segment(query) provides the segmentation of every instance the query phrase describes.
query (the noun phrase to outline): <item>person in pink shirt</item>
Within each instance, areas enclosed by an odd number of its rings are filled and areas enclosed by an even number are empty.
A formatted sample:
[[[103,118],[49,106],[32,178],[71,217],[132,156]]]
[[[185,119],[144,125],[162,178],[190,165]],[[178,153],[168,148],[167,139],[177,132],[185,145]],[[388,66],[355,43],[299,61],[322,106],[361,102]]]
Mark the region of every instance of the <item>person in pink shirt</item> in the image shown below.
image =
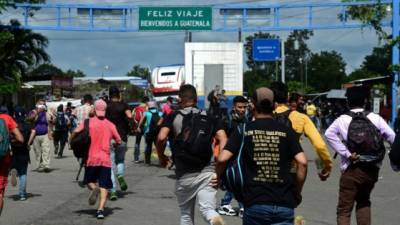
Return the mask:
[[[112,188],[111,172],[112,164],[110,157],[110,142],[114,139],[117,145],[121,144],[121,139],[114,124],[105,118],[105,116],[107,105],[105,101],[101,100],[97,100],[94,105],[95,111],[95,117],[89,118],[89,132],[91,139],[91,143],[88,154],[88,158],[86,162],[84,180],[91,192],[89,196],[89,204],[94,206],[100,193],[100,201],[98,206],[97,215],[96,215],[98,219],[104,219],[104,209],[108,193],[108,189]],[[81,132],[84,128],[84,123],[81,123],[77,129],[74,132],[72,137],[77,133]]]
[[[171,105],[173,101],[173,98],[170,96],[169,96],[166,101],[167,102],[163,105],[162,109],[162,113],[165,115],[168,115],[172,113]]]

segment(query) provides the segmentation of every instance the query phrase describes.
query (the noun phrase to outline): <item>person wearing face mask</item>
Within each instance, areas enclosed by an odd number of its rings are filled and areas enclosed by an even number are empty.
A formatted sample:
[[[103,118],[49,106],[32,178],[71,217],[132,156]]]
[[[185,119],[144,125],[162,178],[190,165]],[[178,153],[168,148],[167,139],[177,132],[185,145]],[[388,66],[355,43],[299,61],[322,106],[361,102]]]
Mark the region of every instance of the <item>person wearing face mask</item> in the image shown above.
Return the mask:
[[[228,115],[226,121],[226,131],[228,138],[232,135],[236,129],[242,129],[243,125],[251,120],[248,119],[247,111],[248,103],[247,99],[242,96],[236,96],[233,100],[233,107],[231,111]],[[234,210],[230,204],[233,198],[233,194],[227,190],[225,194],[221,201],[221,205],[218,209],[218,213],[222,215],[233,216],[237,215],[238,213]],[[243,206],[239,201],[239,212],[239,216],[241,216],[243,212]]]
[[[46,109],[46,105],[40,101],[36,106],[36,110],[32,111],[31,116],[34,122],[34,128],[29,141],[29,144],[31,144],[33,138],[33,147],[38,165],[37,172],[50,172],[50,141],[52,138],[52,124],[48,122],[52,120],[50,113],[47,113]]]

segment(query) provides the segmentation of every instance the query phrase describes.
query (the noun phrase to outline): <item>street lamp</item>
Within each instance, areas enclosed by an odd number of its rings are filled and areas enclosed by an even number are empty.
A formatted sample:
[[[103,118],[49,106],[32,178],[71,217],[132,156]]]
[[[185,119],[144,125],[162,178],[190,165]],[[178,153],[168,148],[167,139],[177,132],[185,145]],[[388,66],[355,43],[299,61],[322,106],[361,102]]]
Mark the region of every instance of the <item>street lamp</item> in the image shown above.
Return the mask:
[[[107,65],[105,65],[102,70],[102,80],[104,77],[104,73],[106,70],[110,70],[110,67]]]

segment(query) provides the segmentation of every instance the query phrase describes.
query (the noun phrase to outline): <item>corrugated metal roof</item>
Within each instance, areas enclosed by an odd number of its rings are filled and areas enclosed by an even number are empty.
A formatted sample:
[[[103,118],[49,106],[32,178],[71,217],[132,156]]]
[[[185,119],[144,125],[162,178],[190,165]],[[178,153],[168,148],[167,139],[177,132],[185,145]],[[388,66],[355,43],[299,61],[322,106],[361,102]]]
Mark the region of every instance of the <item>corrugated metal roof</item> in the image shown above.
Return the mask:
[[[346,99],[345,92],[346,94],[346,90],[342,89],[333,89],[329,91],[327,95],[327,98],[336,99]]]

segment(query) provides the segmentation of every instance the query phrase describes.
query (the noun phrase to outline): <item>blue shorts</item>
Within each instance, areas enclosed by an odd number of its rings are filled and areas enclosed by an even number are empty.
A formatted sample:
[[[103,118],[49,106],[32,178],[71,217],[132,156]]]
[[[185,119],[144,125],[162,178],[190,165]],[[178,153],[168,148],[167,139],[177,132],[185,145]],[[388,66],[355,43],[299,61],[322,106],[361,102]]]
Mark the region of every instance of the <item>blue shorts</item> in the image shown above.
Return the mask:
[[[84,182],[85,184],[92,183],[98,183],[99,187],[102,188],[109,189],[113,187],[111,177],[111,168],[100,166],[90,166],[85,168]]]

